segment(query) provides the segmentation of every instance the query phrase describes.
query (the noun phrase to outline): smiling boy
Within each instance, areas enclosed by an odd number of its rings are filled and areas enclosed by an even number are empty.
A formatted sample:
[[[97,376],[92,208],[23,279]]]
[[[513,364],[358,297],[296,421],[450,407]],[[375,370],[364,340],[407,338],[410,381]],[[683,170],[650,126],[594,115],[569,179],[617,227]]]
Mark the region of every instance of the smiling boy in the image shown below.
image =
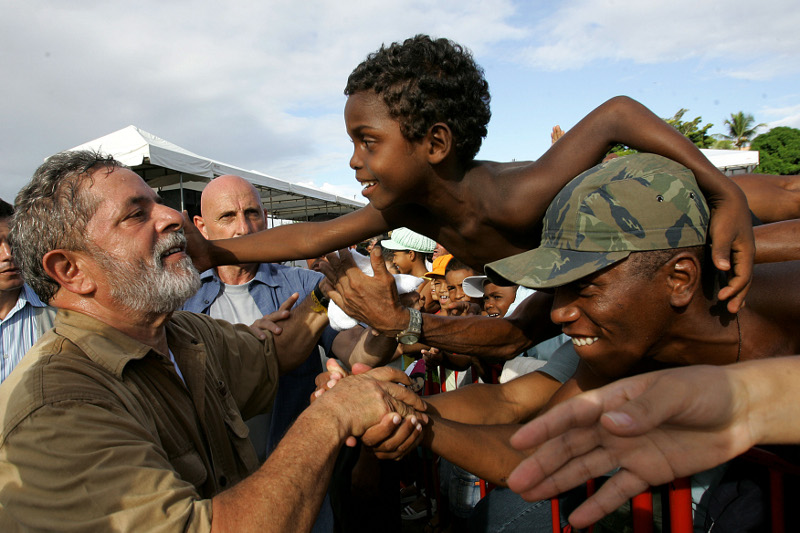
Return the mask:
[[[643,151],[659,153],[692,169],[715,210],[712,231],[715,264],[726,271],[733,260],[733,275],[720,295],[735,311],[743,302],[752,269],[753,239],[745,197],[739,188],[721,174],[689,140],[637,102],[625,97],[612,98],[585,117],[537,161],[504,163],[475,160],[490,119],[488,84],[468,51],[453,42],[421,35],[382,48],[369,56],[350,75],[346,88],[345,124],[354,147],[350,163],[370,205],[329,222],[287,225],[244,238],[206,243],[195,233],[191,250],[195,263],[204,269],[220,263],[271,262],[321,255],[402,225],[433,239],[469,266],[479,271],[488,263],[538,247],[541,218],[551,199],[569,180],[601,160],[611,145],[620,142]]]

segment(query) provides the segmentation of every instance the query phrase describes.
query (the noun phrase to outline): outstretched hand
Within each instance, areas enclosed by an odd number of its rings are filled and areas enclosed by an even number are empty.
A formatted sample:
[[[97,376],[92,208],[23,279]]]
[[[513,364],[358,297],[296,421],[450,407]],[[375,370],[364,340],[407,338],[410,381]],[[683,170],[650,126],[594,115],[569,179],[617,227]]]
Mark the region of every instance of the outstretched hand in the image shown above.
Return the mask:
[[[188,213],[185,209],[182,213],[184,221],[183,228],[184,234],[187,240],[187,254],[189,254],[196,269],[201,273],[215,266],[212,261],[210,255],[210,243],[201,233],[189,217]]]
[[[408,316],[400,302],[394,277],[387,270],[379,248],[375,248],[369,255],[374,275],[369,277],[361,271],[355,263],[348,249],[339,250],[338,254],[327,254],[326,261],[319,264],[319,271],[324,274],[333,287],[327,294],[336,304],[352,318],[368,324],[381,333],[391,332],[397,324],[407,324]]]
[[[621,469],[569,517],[574,527],[587,527],[647,488],[711,468],[742,453],[756,443],[748,422],[745,387],[742,379],[734,379],[725,367],[693,366],[634,376],[580,395],[557,406],[525,425],[511,438],[511,445],[519,451],[539,447],[514,470],[508,480],[508,486],[528,501],[547,499],[616,468]]]

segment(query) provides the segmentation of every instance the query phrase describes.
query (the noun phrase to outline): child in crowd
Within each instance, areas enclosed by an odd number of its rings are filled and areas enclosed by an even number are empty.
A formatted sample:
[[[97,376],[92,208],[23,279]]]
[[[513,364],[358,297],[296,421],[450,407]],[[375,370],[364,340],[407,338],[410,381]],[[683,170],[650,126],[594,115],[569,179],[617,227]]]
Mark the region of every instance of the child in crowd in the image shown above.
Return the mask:
[[[419,35],[371,53],[350,75],[346,88],[345,124],[355,147],[350,163],[370,205],[351,213],[326,222],[285,225],[237,239],[207,242],[187,224],[193,258],[201,271],[215,264],[281,261],[318,256],[396,227],[406,227],[436,240],[468,265],[480,271],[486,263],[526,251],[539,245],[541,220],[550,201],[567,182],[602,159],[611,145],[619,142],[643,151],[661,154],[691,168],[714,210],[711,232],[714,263],[722,270],[732,270],[727,286],[719,292],[733,312],[742,305],[751,274],[754,249],[750,215],[743,192],[717,170],[689,140],[642,105],[626,97],[615,97],[591,112],[536,161],[503,163],[473,160],[486,133],[490,116],[488,84],[468,51],[452,41]]]
[[[494,318],[499,318],[504,317],[515,298],[518,287],[517,285],[507,286],[500,286],[487,280],[483,285],[483,289],[484,295],[483,299],[484,303],[484,313],[488,316]]]
[[[518,286],[514,285],[503,286],[497,285],[489,280],[487,276],[484,275],[465,277],[462,282],[463,292],[472,299],[483,299],[483,311],[481,314],[494,318],[500,318],[506,315],[517,294]]]
[[[391,238],[381,241],[381,248],[391,250],[394,265],[400,273],[415,276],[426,280],[416,289],[419,294],[421,312],[436,313],[439,309],[438,300],[433,299],[431,294],[432,286],[426,276],[429,266],[429,260],[436,247],[436,242],[429,238],[405,228],[398,228],[391,233]]]
[[[448,264],[446,269],[445,280],[450,301],[451,304],[458,303],[463,304],[459,307],[450,306],[450,310],[452,315],[479,314],[482,312],[482,298],[473,298],[466,294],[463,288],[463,279],[479,274],[475,270],[469,267],[457,259],[453,259]]]

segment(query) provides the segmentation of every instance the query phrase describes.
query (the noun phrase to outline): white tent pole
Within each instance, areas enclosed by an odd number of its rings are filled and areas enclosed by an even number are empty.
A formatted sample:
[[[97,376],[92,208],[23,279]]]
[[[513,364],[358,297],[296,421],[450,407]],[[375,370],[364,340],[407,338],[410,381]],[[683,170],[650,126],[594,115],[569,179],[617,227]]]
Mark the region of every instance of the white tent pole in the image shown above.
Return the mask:
[[[183,180],[182,173],[179,173],[180,187],[180,208],[182,213],[185,209],[184,202],[184,197]]]

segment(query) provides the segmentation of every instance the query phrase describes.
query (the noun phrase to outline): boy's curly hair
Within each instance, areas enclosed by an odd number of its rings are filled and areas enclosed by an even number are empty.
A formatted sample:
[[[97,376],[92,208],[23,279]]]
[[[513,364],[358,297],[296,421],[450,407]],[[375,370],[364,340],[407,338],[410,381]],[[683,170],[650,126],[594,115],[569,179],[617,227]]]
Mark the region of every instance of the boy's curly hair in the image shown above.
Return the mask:
[[[462,164],[468,164],[476,155],[487,132],[487,125],[491,117],[488,84],[484,78],[483,70],[476,64],[468,50],[447,39],[432,39],[426,35],[418,35],[401,43],[394,43],[387,47],[382,45],[378,51],[369,55],[350,75],[344,92],[347,96],[370,90],[381,96],[388,107],[390,115],[399,122],[402,134],[411,141],[423,138],[430,127],[438,121],[447,124],[453,132],[456,153]]]

